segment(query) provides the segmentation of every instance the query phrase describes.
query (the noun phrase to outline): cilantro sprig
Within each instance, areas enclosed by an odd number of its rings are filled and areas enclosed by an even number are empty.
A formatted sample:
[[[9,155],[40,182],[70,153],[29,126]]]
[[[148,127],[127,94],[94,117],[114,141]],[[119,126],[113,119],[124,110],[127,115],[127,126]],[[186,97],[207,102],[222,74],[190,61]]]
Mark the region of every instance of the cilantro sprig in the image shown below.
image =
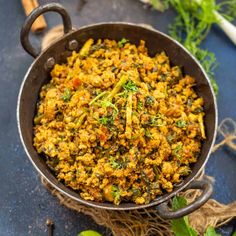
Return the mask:
[[[183,128],[187,126],[187,122],[184,120],[177,120],[176,122],[176,126],[180,128]]]
[[[122,38],[119,42],[118,40],[118,45],[120,48],[124,47],[125,44],[129,42],[129,40],[125,38]]]

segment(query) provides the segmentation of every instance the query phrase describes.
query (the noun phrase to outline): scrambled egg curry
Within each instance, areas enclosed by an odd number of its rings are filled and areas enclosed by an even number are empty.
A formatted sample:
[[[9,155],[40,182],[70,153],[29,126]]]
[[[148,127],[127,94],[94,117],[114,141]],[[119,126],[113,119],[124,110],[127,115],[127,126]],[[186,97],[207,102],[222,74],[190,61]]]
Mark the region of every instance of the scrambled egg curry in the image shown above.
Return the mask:
[[[51,72],[50,82],[41,88],[37,109],[37,113],[34,120],[34,145],[38,153],[42,153],[55,176],[66,185],[79,192],[82,199],[101,202],[106,201],[112,202],[117,205],[122,201],[134,202],[138,204],[148,203],[163,193],[172,191],[175,185],[191,172],[190,164],[197,161],[201,148],[201,141],[205,139],[203,101],[194,91],[195,79],[188,75],[183,75],[179,66],[171,66],[168,56],[163,52],[158,54],[153,57],[149,56],[145,42],[141,40],[139,46],[130,43],[125,38],[118,42],[106,39],[96,41],[89,39],[78,53],[74,51],[65,64],[56,64]]]

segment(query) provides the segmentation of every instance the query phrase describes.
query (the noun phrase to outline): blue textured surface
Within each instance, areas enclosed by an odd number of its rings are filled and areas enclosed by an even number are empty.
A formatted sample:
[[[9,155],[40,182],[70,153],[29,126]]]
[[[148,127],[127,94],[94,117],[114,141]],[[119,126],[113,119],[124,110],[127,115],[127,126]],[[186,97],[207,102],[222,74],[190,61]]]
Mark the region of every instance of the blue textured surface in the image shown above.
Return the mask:
[[[19,32],[25,17],[19,1],[10,0],[6,1],[0,0],[1,4],[0,11],[0,39],[1,43],[0,52],[0,154],[0,179],[1,183],[0,198],[0,236],[46,235],[45,220],[49,217],[55,221],[56,226],[55,235],[76,235],[79,231],[87,229],[95,229],[107,234],[105,229],[97,225],[88,217],[70,210],[60,205],[58,201],[43,188],[36,172],[26,156],[20,142],[17,129],[15,112],[19,87],[26,71],[33,59],[23,51],[19,41]],[[73,25],[77,27],[92,23],[106,21],[125,21],[150,24],[163,32],[167,32],[167,27],[175,15],[172,11],[161,14],[148,9],[144,9],[142,4],[135,0],[88,0],[81,10],[76,10],[80,0],[67,1],[60,1],[68,10],[72,17]],[[235,91],[236,85],[236,49],[216,26],[215,26],[203,46],[216,53],[219,65],[216,71],[216,77],[221,90],[218,98],[219,114],[219,121],[226,117],[236,118],[236,111],[235,107],[236,95]],[[236,183],[235,179],[236,159],[236,154],[224,149],[213,155],[207,165],[207,173],[216,178],[214,197],[224,203],[228,203],[236,199]],[[50,26],[61,23],[59,17],[54,14],[46,14],[46,19]],[[229,235],[232,230],[232,224],[222,229],[223,235]],[[34,44],[39,46],[41,36],[31,36]],[[52,2],[44,0],[40,3]]]

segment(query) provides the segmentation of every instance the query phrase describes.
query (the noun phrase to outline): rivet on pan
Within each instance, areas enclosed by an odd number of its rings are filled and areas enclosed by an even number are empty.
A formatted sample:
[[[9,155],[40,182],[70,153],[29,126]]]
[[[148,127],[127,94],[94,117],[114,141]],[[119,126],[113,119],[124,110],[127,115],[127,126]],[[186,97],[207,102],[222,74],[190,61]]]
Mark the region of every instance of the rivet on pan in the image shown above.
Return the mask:
[[[48,59],[45,64],[45,69],[52,69],[55,64],[55,59],[52,57],[48,58]]]
[[[75,40],[71,40],[68,45],[69,50],[72,50],[70,51],[75,50],[78,48],[78,42]]]
[[[51,219],[47,219],[46,222],[47,227],[48,231],[48,236],[53,236],[54,223],[53,222]]]

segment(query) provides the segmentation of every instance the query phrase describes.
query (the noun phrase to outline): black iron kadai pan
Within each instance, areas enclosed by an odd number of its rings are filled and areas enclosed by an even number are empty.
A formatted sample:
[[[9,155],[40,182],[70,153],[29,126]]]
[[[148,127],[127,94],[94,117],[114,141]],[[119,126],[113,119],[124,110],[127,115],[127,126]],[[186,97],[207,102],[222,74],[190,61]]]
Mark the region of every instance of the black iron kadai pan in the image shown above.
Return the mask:
[[[216,100],[208,77],[200,65],[192,55],[182,46],[178,42],[166,35],[156,30],[152,30],[135,24],[117,22],[113,22],[94,24],[73,31],[70,17],[64,8],[60,4],[52,3],[37,8],[28,16],[22,28],[21,35],[21,40],[23,48],[35,59],[29,68],[23,80],[19,93],[17,111],[17,119],[20,136],[25,150],[30,160],[41,175],[54,187],[69,197],[81,203],[89,206],[112,210],[128,210],[154,207],[162,218],[177,218],[190,213],[197,209],[209,199],[213,189],[212,184],[206,179],[198,181],[196,177],[204,167],[209,157],[211,149],[215,139],[217,123],[217,111]],[[161,51],[165,51],[170,59],[173,65],[181,65],[186,73],[196,78],[197,84],[195,88],[199,96],[203,97],[204,101],[205,116],[204,120],[206,131],[207,139],[203,142],[200,156],[198,160],[192,167],[192,173],[188,176],[178,185],[174,189],[171,193],[166,193],[147,204],[141,205],[137,205],[133,203],[122,203],[117,206],[111,203],[106,202],[102,203],[84,200],[80,197],[79,193],[67,187],[62,183],[57,180],[46,164],[43,158],[40,157],[33,146],[33,119],[35,114],[39,91],[44,84],[48,82],[48,78],[50,78],[50,71],[56,63],[60,63],[65,62],[67,57],[70,56],[73,50],[79,50],[88,38],[99,39],[107,38],[119,41],[122,38],[127,38],[131,43],[138,44],[141,39],[145,40],[147,48],[152,56]],[[56,12],[60,14],[63,20],[64,30],[64,35],[45,50],[38,53],[29,41],[29,34],[31,26],[37,17],[46,12]],[[175,211],[170,210],[168,204],[173,196],[187,189],[198,189],[202,190],[201,196],[194,202],[182,209]]]

